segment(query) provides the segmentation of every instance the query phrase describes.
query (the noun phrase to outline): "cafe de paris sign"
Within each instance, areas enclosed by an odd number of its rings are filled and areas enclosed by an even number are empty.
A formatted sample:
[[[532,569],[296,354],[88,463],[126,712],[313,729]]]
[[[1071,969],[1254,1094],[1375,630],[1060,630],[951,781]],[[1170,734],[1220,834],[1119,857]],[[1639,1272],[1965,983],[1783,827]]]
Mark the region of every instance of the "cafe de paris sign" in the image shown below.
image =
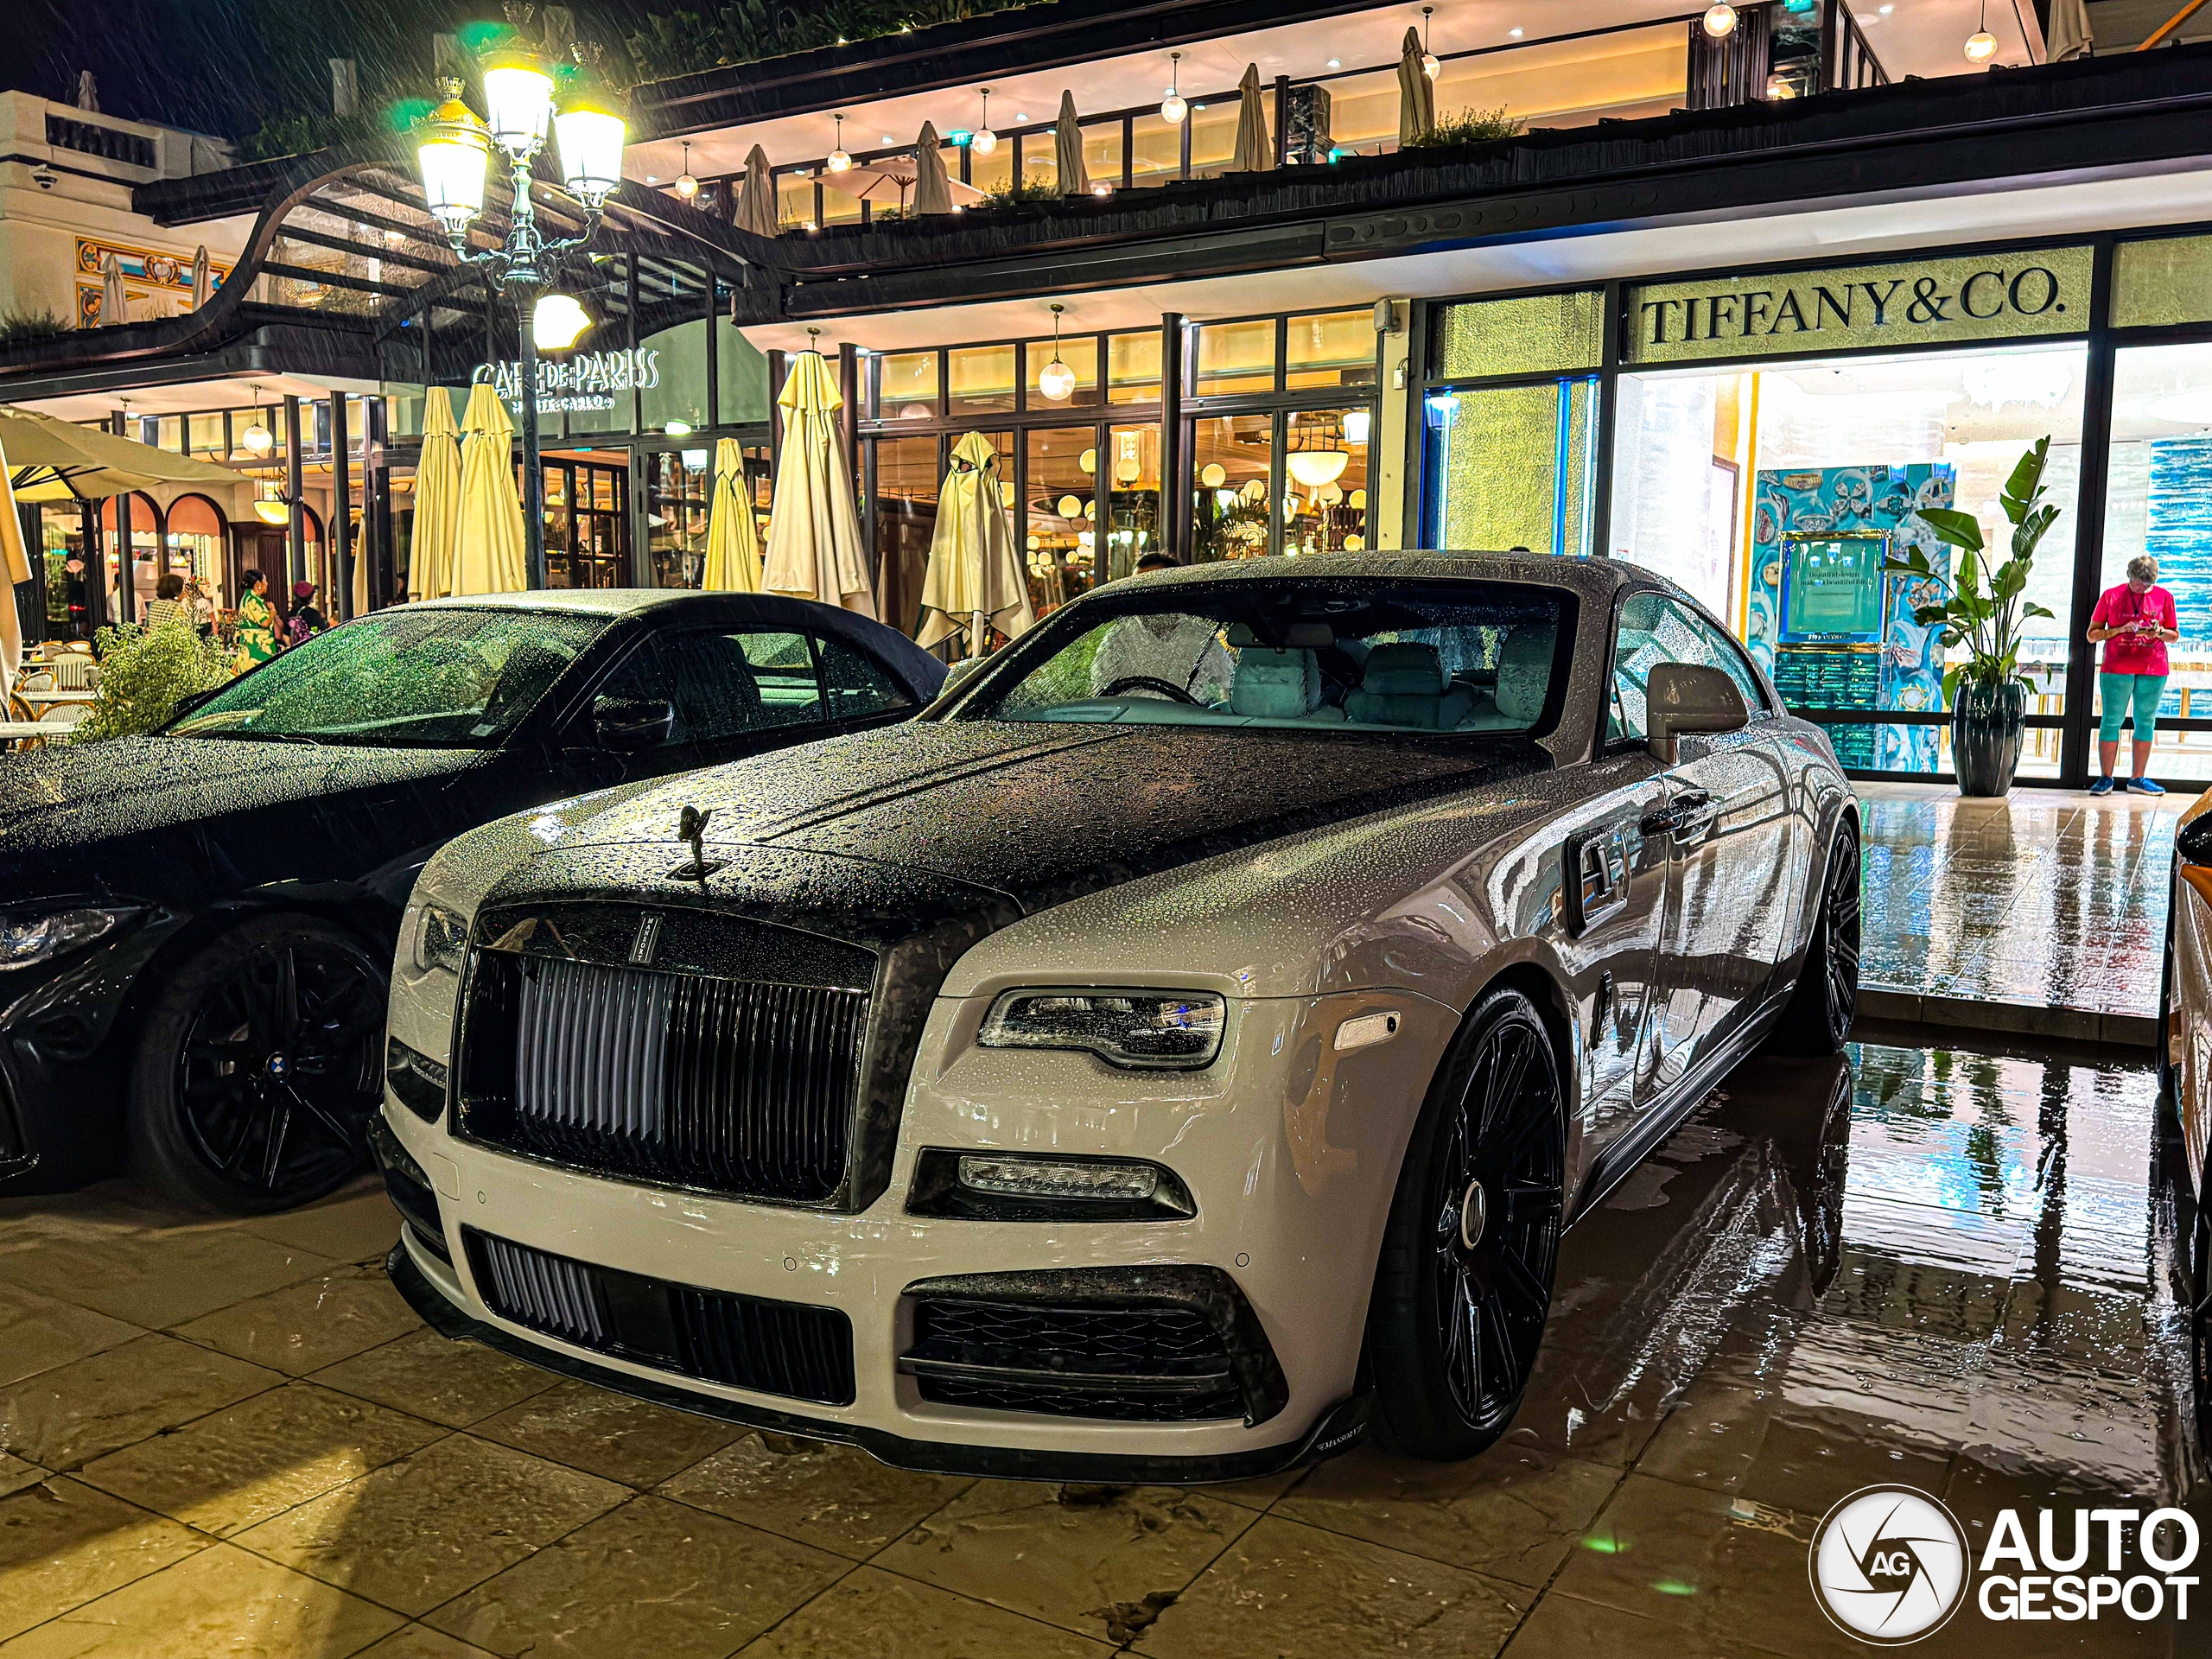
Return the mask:
[[[656,388],[660,380],[658,348],[633,347],[578,353],[563,361],[541,358],[537,360],[537,403],[540,412],[612,410],[616,394]],[[475,383],[490,382],[502,402],[519,407],[522,395],[521,366],[517,359],[479,365],[473,378]]]

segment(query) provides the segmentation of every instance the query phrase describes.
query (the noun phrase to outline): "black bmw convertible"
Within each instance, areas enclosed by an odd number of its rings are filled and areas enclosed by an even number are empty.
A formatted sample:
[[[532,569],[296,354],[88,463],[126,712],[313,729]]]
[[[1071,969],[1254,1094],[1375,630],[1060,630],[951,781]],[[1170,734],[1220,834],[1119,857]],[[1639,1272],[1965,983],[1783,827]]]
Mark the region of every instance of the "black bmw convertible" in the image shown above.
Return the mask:
[[[0,758],[0,1193],[59,1190],[127,1168],[179,1199],[235,1212],[281,1209],[328,1192],[358,1166],[381,1086],[386,982],[401,914],[416,872],[433,850],[463,829],[537,804],[902,719],[937,695],[944,668],[898,632],[848,612],[778,596],[627,589],[461,599],[383,611],[319,637],[184,709],[161,734]]]

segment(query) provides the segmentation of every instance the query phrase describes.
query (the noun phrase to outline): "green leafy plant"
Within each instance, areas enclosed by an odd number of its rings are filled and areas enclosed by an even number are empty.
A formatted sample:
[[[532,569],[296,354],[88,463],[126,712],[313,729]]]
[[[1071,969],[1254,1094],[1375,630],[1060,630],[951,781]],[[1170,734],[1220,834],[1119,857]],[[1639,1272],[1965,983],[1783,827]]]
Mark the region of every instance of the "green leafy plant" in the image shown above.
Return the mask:
[[[1027,203],[1055,202],[1060,200],[1060,193],[1056,181],[1020,178],[1009,178],[988,188],[983,202],[976,205],[979,207],[992,207]]]
[[[1915,547],[1885,563],[1885,570],[1947,588],[1948,598],[1916,609],[1914,620],[1924,626],[1940,624],[1942,647],[1967,646],[1967,658],[1946,671],[1942,683],[1945,702],[1952,702],[1961,680],[1990,688],[2011,683],[2031,683],[2018,669],[2023,626],[2031,618],[2053,619],[2052,612],[2024,598],[2037,545],[2059,513],[2058,505],[2044,501],[2050,439],[2046,435],[2024,453],[2004,487],[1999,502],[2012,528],[2008,556],[1993,567],[1978,518],[1956,508],[1923,508],[1918,515],[1942,543],[1960,552],[1955,574],[1948,577],[1935,569],[1923,550]]]
[[[0,312],[0,347],[54,337],[69,331],[69,325],[65,319],[48,309]]]
[[[1462,148],[1517,137],[1524,130],[1524,122],[1509,116],[1503,105],[1486,111],[1465,107],[1457,117],[1441,118],[1429,130],[1406,141],[1404,149],[1432,149]]]
[[[86,742],[153,733],[168,722],[180,700],[199,692],[218,690],[233,677],[233,663],[218,642],[202,639],[195,630],[179,621],[157,626],[100,628],[96,637],[102,675],[91,713],[73,729],[71,741]]]

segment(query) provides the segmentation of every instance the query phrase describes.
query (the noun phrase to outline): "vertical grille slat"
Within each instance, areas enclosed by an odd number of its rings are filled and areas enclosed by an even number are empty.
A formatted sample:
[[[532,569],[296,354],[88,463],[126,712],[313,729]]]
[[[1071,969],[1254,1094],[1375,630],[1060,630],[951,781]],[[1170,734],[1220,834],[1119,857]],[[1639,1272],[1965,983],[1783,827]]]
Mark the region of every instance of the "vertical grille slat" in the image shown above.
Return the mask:
[[[869,997],[861,991],[668,973],[554,957],[527,957],[517,965],[509,1110],[471,1125],[477,1138],[576,1166],[752,1196],[817,1203],[833,1196],[843,1177]]]

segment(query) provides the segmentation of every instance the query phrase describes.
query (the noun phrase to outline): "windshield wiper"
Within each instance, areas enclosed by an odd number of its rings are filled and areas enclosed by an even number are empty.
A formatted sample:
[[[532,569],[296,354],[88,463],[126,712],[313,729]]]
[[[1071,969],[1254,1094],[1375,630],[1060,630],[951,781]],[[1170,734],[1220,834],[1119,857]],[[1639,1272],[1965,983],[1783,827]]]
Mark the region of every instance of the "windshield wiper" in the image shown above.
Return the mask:
[[[198,736],[231,740],[252,741],[302,744],[312,747],[331,747],[321,739],[291,733],[234,728],[218,728],[203,733],[186,731],[174,734],[190,737]]]

